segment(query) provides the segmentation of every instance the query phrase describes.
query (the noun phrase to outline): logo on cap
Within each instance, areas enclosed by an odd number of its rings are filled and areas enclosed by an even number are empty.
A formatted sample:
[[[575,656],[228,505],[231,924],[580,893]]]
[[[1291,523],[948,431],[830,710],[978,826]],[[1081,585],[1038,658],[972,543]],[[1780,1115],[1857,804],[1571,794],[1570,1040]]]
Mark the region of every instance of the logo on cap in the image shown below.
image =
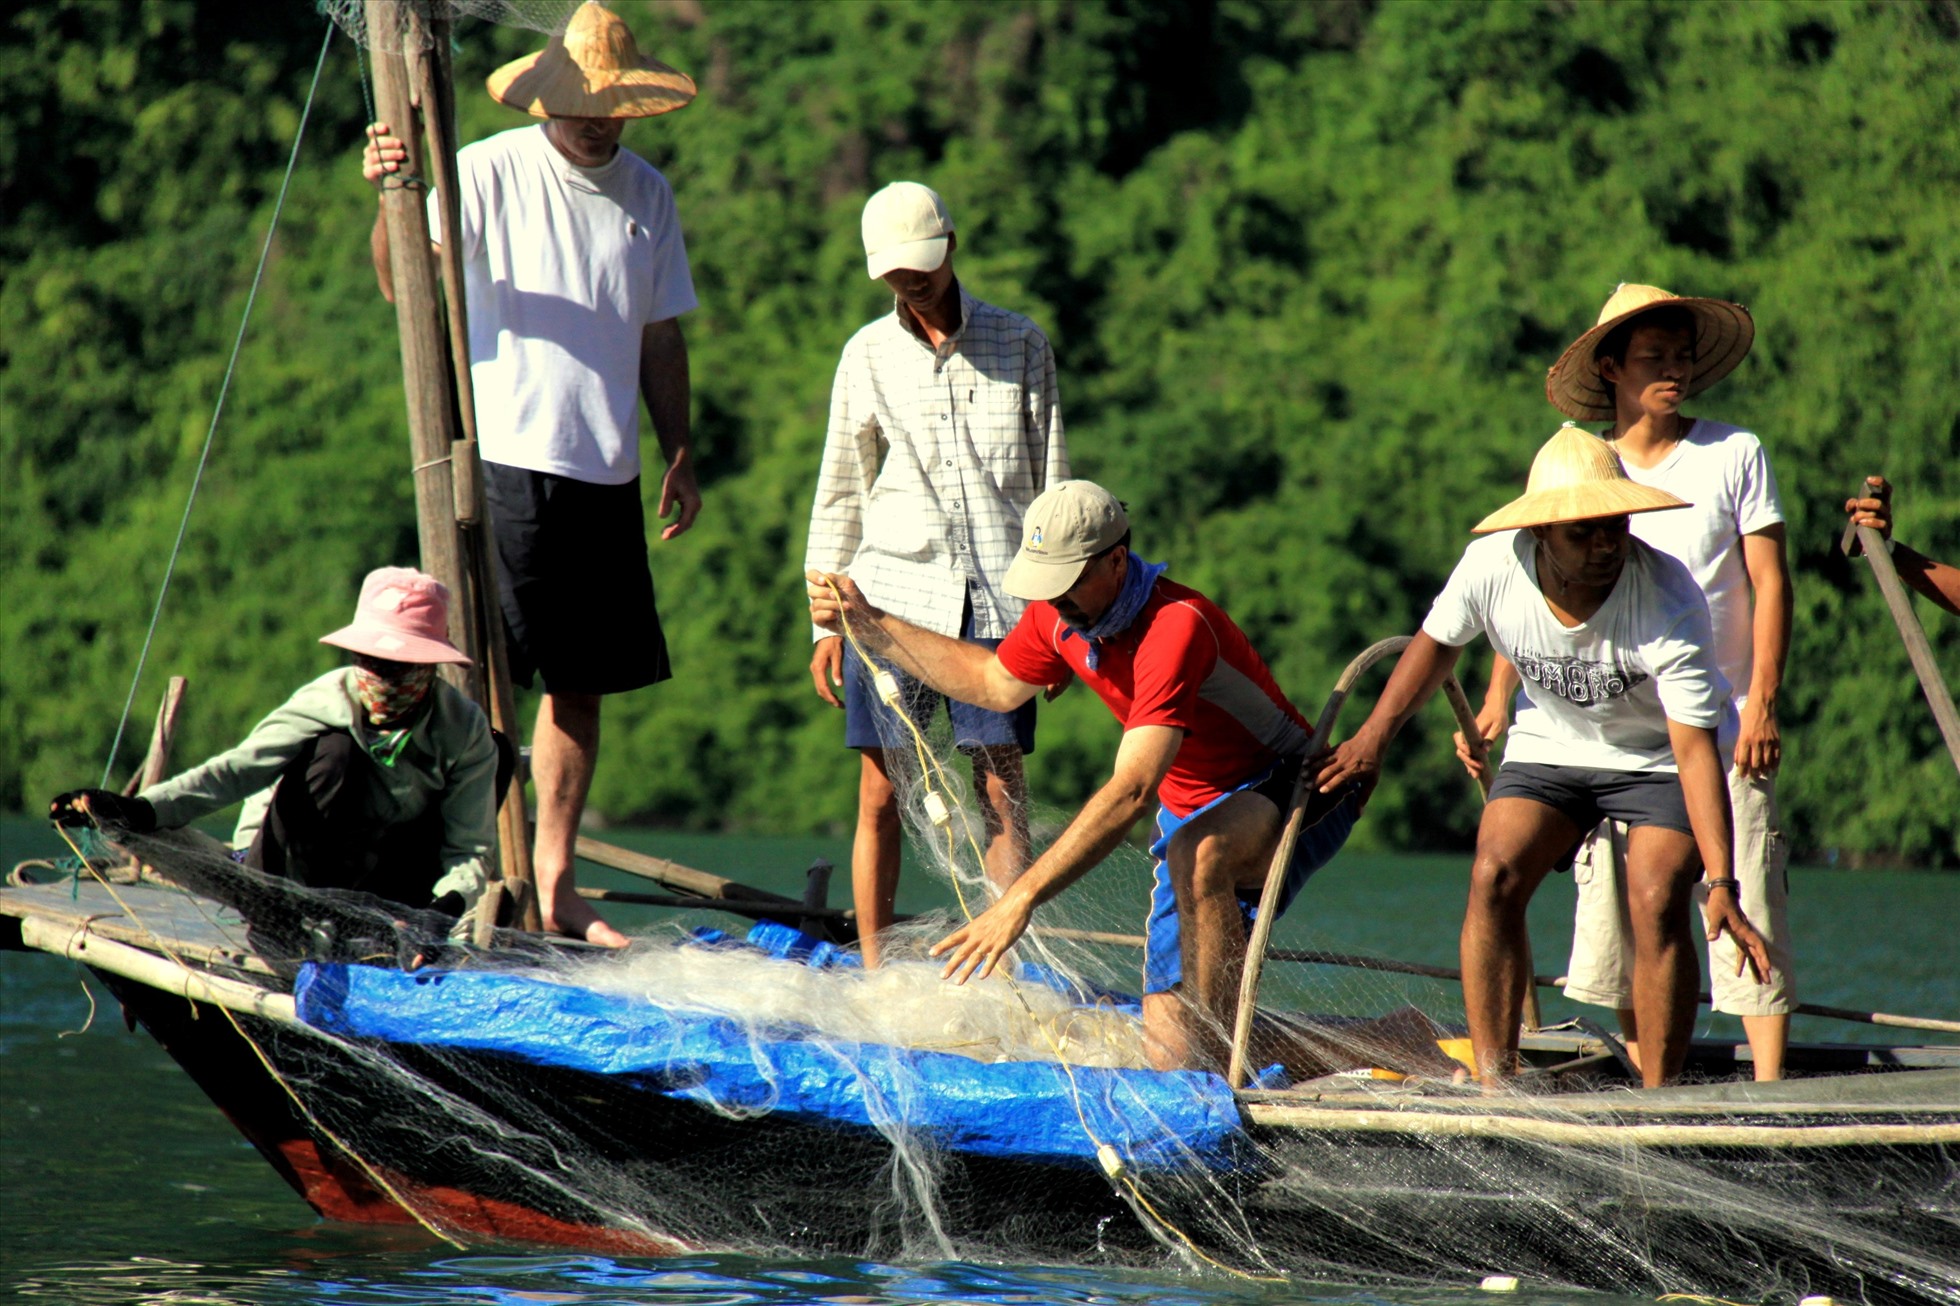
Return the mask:
[[[1032,550],[1041,550],[1043,546],[1043,535],[1042,528],[1037,524],[1027,542],[1026,547]]]

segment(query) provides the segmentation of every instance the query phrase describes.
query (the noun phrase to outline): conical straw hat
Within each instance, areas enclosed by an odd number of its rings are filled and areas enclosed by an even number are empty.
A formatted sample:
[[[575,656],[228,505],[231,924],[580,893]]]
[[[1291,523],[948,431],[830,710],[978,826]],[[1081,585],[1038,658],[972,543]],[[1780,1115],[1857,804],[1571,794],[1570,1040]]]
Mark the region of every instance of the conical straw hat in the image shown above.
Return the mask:
[[[1748,353],[1754,337],[1753,320],[1745,306],[1717,299],[1681,297],[1654,286],[1622,283],[1601,309],[1596,325],[1569,346],[1547,373],[1546,396],[1555,408],[1570,417],[1583,420],[1610,420],[1616,416],[1613,389],[1599,375],[1593,354],[1608,333],[1637,314],[1663,306],[1679,307],[1692,313],[1696,327],[1696,360],[1684,397],[1701,393],[1728,375]]]
[[[537,117],[638,118],[666,113],[686,106],[696,95],[696,84],[685,74],[639,53],[634,37],[623,20],[595,0],[588,0],[579,7],[563,35],[553,37],[543,50],[504,65],[485,81],[491,98]]]
[[[1505,530],[1692,506],[1666,491],[1640,484],[1629,479],[1618,456],[1607,442],[1568,422],[1541,447],[1531,466],[1526,493],[1486,517],[1472,529],[1479,534]]]

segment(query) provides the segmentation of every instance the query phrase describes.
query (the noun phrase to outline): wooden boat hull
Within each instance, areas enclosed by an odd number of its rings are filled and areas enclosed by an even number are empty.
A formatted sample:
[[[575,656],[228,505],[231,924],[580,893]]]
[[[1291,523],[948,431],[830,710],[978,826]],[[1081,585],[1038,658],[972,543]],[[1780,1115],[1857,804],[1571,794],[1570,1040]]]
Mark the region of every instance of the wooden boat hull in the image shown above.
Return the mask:
[[[1791,1083],[1485,1100],[1351,1082],[1240,1097],[1252,1164],[1187,1185],[1143,1177],[1147,1200],[1200,1247],[1243,1268],[1332,1281],[1473,1281],[1485,1273],[1609,1291],[1782,1295],[1789,1287],[1872,1301],[1960,1302],[1960,1088],[1960,1070],[1913,1070]],[[28,932],[37,945],[84,961],[309,1205],[327,1219],[401,1225],[420,1219],[460,1240],[495,1239],[653,1256],[705,1248],[885,1256],[945,1254],[1023,1260],[1155,1262],[1163,1245],[1095,1166],[934,1152],[930,1204],[921,1202],[892,1143],[874,1131],[717,1112],[631,1077],[521,1063],[503,1054],[329,1038],[294,1020],[281,981],[188,936],[173,950],[207,964],[163,967],[234,987],[211,999],[133,977],[125,960],[106,966],[117,926],[92,902],[48,894],[47,929]],[[376,1051],[410,1073],[399,1091],[376,1091]],[[0,889],[0,920],[22,941],[20,891]],[[1806,1104],[1804,1083],[1836,1086],[1837,1100]]]
[[[1439,1148],[1430,1132],[1352,1129],[1330,1106],[1331,1128],[1291,1119],[1252,1127],[1269,1165],[1220,1181],[1268,1261],[1294,1275],[1338,1281],[1473,1279],[1492,1273],[1617,1292],[1744,1291],[1772,1282],[1876,1301],[1953,1301],[1939,1286],[1871,1280],[1866,1234],[1917,1248],[1930,1260],[1960,1267],[1960,1150],[1949,1143],[1786,1147],[1544,1143],[1541,1139],[1467,1135]],[[426,1058],[413,1047],[388,1048],[440,1093],[391,1103],[336,1145],[298,1107],[223,1013],[105,973],[104,981],[298,1193],[326,1219],[410,1224],[400,1200],[452,1235],[654,1256],[708,1247],[892,1256],[907,1247],[906,1203],[894,1195],[894,1152],[884,1138],[763,1119],[737,1120],[585,1073],[506,1064],[490,1056]],[[940,1156],[936,1213],[962,1255],[1131,1262],[1155,1258],[1159,1249],[1103,1177],[1089,1168]],[[371,1090],[371,1067],[339,1059],[326,1039],[243,1016],[239,1024],[273,1063],[307,1082],[309,1096],[353,1101]],[[452,1093],[483,1104],[482,1083],[526,1081],[525,1118],[485,1113],[465,1132],[444,1100]],[[568,1172],[526,1144],[547,1135],[579,1144],[562,1155],[604,1156],[610,1175],[595,1200],[587,1174]],[[1711,1173],[1738,1191],[1775,1194],[1778,1207],[1726,1208],[1680,1178]],[[1204,1246],[1213,1214],[1170,1193],[1154,1194],[1157,1205]],[[1713,1243],[1728,1245],[1736,1280],[1712,1286],[1703,1275]],[[1455,1230],[1448,1262],[1437,1261],[1438,1231]],[[1801,1193],[1802,1210],[1780,1204]]]

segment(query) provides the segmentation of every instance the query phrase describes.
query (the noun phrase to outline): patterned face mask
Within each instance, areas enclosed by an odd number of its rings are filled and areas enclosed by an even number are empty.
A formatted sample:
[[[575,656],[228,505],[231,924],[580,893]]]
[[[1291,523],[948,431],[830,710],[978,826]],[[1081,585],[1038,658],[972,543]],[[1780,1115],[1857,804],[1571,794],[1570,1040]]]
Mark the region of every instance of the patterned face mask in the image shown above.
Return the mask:
[[[355,692],[365,711],[370,725],[380,728],[398,723],[415,712],[427,698],[434,683],[436,667],[424,664],[383,663],[378,660],[363,658],[356,661],[354,680]]]

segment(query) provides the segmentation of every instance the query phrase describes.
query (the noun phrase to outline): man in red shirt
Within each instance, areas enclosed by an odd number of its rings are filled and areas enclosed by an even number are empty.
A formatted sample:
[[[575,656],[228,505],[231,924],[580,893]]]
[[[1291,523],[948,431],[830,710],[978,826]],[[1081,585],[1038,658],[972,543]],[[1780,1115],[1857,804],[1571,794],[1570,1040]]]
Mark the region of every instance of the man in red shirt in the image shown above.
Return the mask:
[[[996,711],[1011,711],[1070,671],[1101,698],[1124,728],[1112,775],[1057,839],[991,907],[932,947],[932,956],[949,955],[944,974],[958,981],[989,975],[1028,926],[1032,913],[1104,859],[1152,807],[1157,806],[1156,881],[1150,912],[1143,1004],[1146,1046],[1158,1068],[1223,1068],[1226,1030],[1233,1021],[1249,921],[1268,874],[1310,729],[1237,626],[1211,601],[1132,553],[1124,507],[1102,487],[1080,480],[1059,482],[1033,501],[1024,518],[1022,547],[1004,577],[1004,588],[1030,605],[996,651],[921,629],[879,610],[845,577],[808,572],[813,621],[827,629],[849,629],[863,645],[948,696]],[[1359,811],[1352,788],[1313,798],[1279,899],[1280,910],[1344,842]]]

